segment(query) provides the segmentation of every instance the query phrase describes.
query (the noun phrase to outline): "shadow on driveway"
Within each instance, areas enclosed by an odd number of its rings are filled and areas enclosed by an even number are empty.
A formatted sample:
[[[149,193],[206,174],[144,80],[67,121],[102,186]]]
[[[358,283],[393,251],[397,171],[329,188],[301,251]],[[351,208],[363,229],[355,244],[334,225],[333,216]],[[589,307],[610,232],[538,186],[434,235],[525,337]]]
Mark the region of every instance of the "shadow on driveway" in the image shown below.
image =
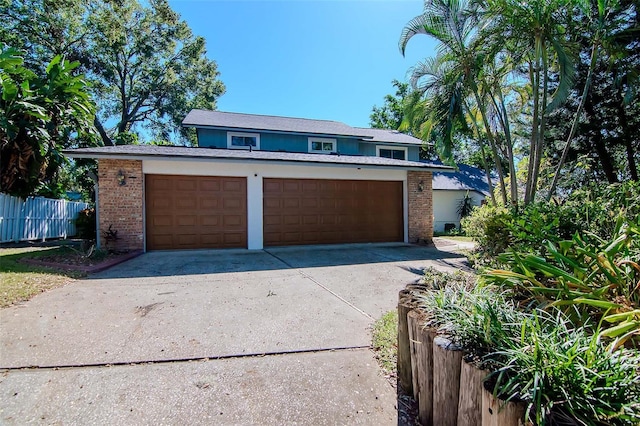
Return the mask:
[[[466,262],[459,253],[438,250],[437,248],[404,244],[353,244],[347,245],[281,247],[253,251],[241,249],[164,251],[149,252],[144,255],[100,273],[92,275],[87,279],[159,277],[163,276],[216,274],[267,271],[296,268],[300,269],[338,266],[420,261],[427,260],[441,264],[446,267],[467,269]],[[400,268],[418,275],[422,275],[422,269],[407,265]]]

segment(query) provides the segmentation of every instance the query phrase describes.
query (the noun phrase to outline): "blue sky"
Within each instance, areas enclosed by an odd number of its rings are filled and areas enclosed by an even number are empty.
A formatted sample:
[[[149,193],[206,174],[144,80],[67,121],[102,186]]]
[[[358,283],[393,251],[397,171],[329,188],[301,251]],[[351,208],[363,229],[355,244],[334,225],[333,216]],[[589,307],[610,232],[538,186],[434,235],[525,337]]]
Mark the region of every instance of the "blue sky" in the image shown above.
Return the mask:
[[[422,11],[422,0],[352,1],[325,0],[321,1],[244,1],[170,0],[171,7],[179,13],[197,35],[203,36],[207,42],[208,56],[217,61],[222,80],[228,91],[218,100],[218,110],[225,111],[288,116],[342,121],[353,126],[368,127],[372,105],[382,105],[384,96],[394,91],[391,82],[394,78],[405,82],[409,68],[423,58],[433,55],[435,44],[426,36],[415,36],[408,45],[406,58],[402,56],[397,47],[399,36],[405,24]]]

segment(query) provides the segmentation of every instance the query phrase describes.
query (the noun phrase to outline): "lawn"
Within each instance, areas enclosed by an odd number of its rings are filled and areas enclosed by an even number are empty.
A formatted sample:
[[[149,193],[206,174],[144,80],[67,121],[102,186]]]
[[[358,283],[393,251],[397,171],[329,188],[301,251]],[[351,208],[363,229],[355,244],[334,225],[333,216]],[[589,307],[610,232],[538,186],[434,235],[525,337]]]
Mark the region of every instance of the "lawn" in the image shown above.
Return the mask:
[[[398,317],[396,310],[392,310],[384,315],[377,321],[373,324],[373,348],[378,361],[385,374],[391,376],[395,377],[397,368],[397,339]]]
[[[444,233],[437,233],[433,235],[436,237],[440,237],[448,240],[452,240],[462,242],[473,242],[473,238],[468,236],[451,235]]]
[[[19,260],[25,258],[36,258],[65,252],[63,247],[27,247],[25,248],[0,248],[0,307],[6,307],[21,301],[25,301],[42,292],[50,289],[62,286],[87,274],[74,271],[64,271],[20,263]]]

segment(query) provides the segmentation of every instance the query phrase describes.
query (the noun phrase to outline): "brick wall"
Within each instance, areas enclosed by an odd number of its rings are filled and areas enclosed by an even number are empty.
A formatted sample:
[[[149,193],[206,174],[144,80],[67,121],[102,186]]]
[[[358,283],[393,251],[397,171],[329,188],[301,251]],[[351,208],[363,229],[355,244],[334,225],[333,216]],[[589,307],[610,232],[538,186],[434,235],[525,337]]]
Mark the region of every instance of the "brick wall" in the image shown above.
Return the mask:
[[[139,250],[144,249],[143,209],[144,195],[144,180],[141,161],[131,160],[100,159],[98,163],[99,183],[99,193],[98,197],[99,213],[100,244],[101,248],[107,248],[119,250]],[[106,242],[103,233],[111,226],[117,233],[118,239],[114,242]],[[125,177],[125,184],[121,185],[118,179],[118,175],[121,170]]]
[[[433,214],[432,191],[432,172],[427,172],[409,171],[407,176],[408,194],[408,238],[410,243],[431,243],[433,236]]]

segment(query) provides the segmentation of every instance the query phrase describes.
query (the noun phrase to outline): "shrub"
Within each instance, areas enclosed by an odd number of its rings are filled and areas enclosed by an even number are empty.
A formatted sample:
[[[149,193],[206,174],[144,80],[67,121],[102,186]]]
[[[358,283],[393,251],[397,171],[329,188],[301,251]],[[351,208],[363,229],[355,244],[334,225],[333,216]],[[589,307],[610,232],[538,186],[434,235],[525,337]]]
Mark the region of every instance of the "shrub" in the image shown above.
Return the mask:
[[[85,209],[79,212],[76,222],[77,237],[83,239],[96,240],[96,218],[95,209],[91,208],[89,209]]]
[[[638,375],[640,352],[623,348],[614,351],[599,339],[600,329],[591,321],[576,327],[570,317],[553,307],[546,311],[537,308],[523,310],[509,298],[508,294],[494,286],[475,286],[472,279],[462,274],[449,274],[426,270],[424,291],[417,295],[419,307],[428,314],[427,324],[435,327],[462,347],[478,363],[492,371],[487,383],[488,388],[505,399],[523,401],[527,406],[526,415],[529,422],[536,425],[569,424],[597,425],[606,424],[635,425],[640,419],[640,379]]]
[[[629,183],[590,187],[574,192],[563,201],[550,203],[542,202],[521,206],[506,208],[486,205],[476,209],[461,223],[467,235],[473,237],[477,244],[476,255],[481,264],[498,265],[495,260],[498,255],[510,249],[520,252],[545,255],[546,246],[545,241],[557,242],[570,239],[579,232],[585,240],[591,240],[593,234],[608,240],[613,234],[619,218],[624,218],[632,222],[640,223],[640,183]]]

